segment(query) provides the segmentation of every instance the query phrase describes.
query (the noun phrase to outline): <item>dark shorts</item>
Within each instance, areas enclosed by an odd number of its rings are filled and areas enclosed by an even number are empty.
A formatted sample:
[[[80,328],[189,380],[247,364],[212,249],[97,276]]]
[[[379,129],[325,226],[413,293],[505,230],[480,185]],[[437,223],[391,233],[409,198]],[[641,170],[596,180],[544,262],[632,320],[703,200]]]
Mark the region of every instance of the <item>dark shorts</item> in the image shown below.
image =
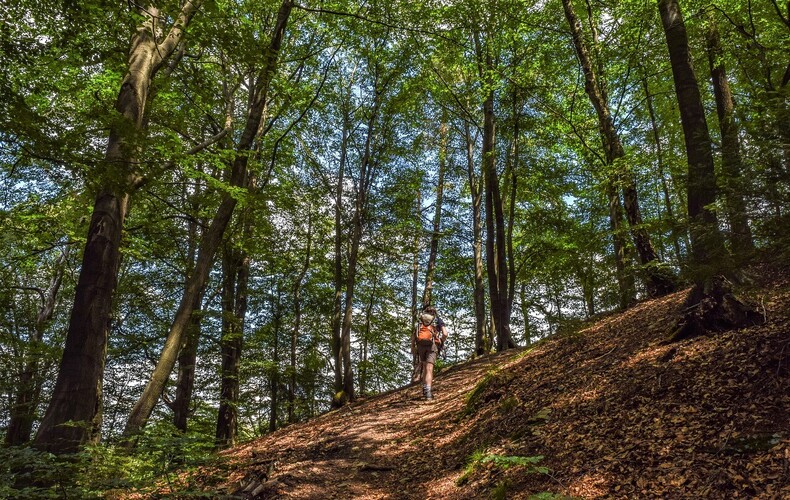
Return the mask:
[[[424,345],[420,343],[417,344],[417,349],[418,359],[420,363],[431,364],[435,364],[437,356],[438,348],[435,343],[432,342],[431,344]]]

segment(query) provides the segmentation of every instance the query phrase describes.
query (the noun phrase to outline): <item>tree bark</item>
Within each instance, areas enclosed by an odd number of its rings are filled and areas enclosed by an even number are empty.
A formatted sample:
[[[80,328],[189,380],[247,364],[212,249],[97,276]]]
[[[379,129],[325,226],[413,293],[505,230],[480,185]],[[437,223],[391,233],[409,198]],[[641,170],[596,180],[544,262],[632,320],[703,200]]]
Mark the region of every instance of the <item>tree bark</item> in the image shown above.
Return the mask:
[[[41,374],[39,372],[39,358],[45,331],[53,315],[56,304],[57,295],[60,289],[70,247],[65,247],[54,267],[54,272],[46,292],[39,290],[41,294],[41,306],[37,313],[34,329],[29,342],[25,349],[25,360],[18,380],[16,393],[10,413],[5,439],[5,444],[9,446],[16,446],[24,444],[30,440],[32,430],[42,386]]]
[[[622,185],[624,207],[639,261],[645,272],[647,293],[652,297],[664,295],[675,290],[674,280],[657,266],[658,259],[648,234],[643,225],[632,167],[622,160],[625,156],[625,152],[614,125],[608,102],[605,87],[599,82],[584,40],[581,23],[576,14],[571,0],[562,0],[565,15],[571,29],[574,44],[585,78],[585,90],[598,116],[599,130],[603,145],[607,165],[622,171],[609,174],[619,181]]]
[[[238,200],[226,192],[209,227],[205,232],[201,241],[194,274],[190,277],[183,296],[156,366],[146,387],[132,410],[124,431],[124,436],[129,437],[138,433],[145,425],[152,411],[162,394],[174,365],[183,335],[189,322],[196,296],[203,293],[215,255]],[[261,125],[270,84],[276,70],[277,62],[286,27],[293,5],[292,0],[285,0],[280,7],[272,39],[264,55],[264,64],[254,84],[246,124],[239,140],[230,178],[230,185],[236,187],[245,187],[247,182],[247,165],[250,152]]]
[[[111,127],[105,157],[103,186],[95,200],[62,358],[52,397],[34,441],[35,448],[55,453],[68,453],[77,451],[79,447],[97,434],[108,331],[111,319],[112,299],[116,288],[120,259],[120,246],[123,224],[129,208],[130,194],[142,183],[136,169],[139,137],[144,128],[144,120],[153,78],[174,52],[201,2],[197,0],[185,3],[168,33],[160,44],[155,37],[159,30],[159,10],[152,6],[139,10],[145,19],[132,38],[127,71],[121,86],[115,106],[122,119]],[[62,425],[72,421],[79,425]]]
[[[685,25],[677,0],[658,0],[658,7],[667,43],[684,134],[688,163],[688,176],[687,181],[688,197],[687,201],[691,240],[691,254],[695,269],[695,281],[700,283],[714,274],[724,265],[727,257],[715,212],[712,208],[716,200],[716,180],[709,131],[695,74],[693,69]]]
[[[715,20],[711,14],[709,18],[708,30],[706,35],[708,60],[716,104],[722,148],[722,177],[720,181],[724,197],[725,208],[730,225],[730,242],[733,254],[738,261],[744,261],[754,252],[754,246],[746,212],[746,204],[743,197],[741,173],[742,167],[738,126],[734,119],[734,103],[723,60],[723,53]]]

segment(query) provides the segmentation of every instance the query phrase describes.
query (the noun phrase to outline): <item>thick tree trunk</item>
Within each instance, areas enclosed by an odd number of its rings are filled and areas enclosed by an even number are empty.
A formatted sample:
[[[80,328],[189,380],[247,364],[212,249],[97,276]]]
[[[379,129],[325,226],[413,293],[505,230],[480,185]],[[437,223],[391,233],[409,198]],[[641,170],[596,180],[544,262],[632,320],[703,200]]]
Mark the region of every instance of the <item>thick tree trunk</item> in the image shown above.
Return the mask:
[[[734,119],[734,103],[725,68],[719,34],[713,16],[710,15],[707,36],[707,50],[710,70],[716,104],[722,148],[722,177],[719,182],[723,192],[726,212],[730,227],[730,240],[732,251],[737,260],[744,261],[754,252],[754,246],[746,212],[746,204],[743,197],[741,174],[742,167],[738,126]]]
[[[607,164],[621,171],[619,175],[615,173],[611,174],[622,183],[624,207],[639,261],[645,272],[647,293],[651,296],[662,296],[675,290],[674,280],[656,265],[658,260],[648,234],[643,226],[636,187],[632,169],[626,162],[620,161],[626,156],[612,118],[605,89],[599,82],[584,40],[581,23],[575,13],[571,0],[562,0],[566,18],[572,31],[574,45],[585,77],[585,90],[596,111]]]
[[[481,356],[487,353],[489,349],[486,340],[486,321],[484,277],[482,253],[482,236],[481,213],[482,194],[480,180],[476,174],[473,149],[474,141],[471,135],[468,122],[464,122],[466,144],[468,180],[472,199],[473,258],[474,262],[474,284],[473,297],[475,317],[475,356]]]
[[[16,392],[11,409],[5,439],[6,445],[13,446],[22,445],[30,440],[32,429],[34,423],[42,385],[42,378],[39,372],[39,361],[45,330],[53,315],[56,304],[57,295],[60,288],[70,247],[65,247],[54,267],[54,272],[46,292],[41,291],[41,306],[38,311],[32,335],[28,344],[25,349],[25,359],[16,388]]]
[[[209,228],[205,231],[200,246],[195,270],[188,283],[156,366],[146,387],[132,410],[123,434],[128,437],[138,433],[144,426],[164,390],[172,370],[197,297],[203,293],[215,255],[234,211],[237,201],[231,194],[225,194]],[[245,187],[247,182],[247,163],[254,140],[258,133],[263,117],[269,86],[276,69],[279,52],[293,5],[292,0],[286,0],[281,4],[271,42],[264,55],[264,65],[255,82],[246,124],[238,144],[230,178],[230,185],[237,187]]]
[[[712,208],[716,200],[716,180],[709,131],[695,74],[693,68],[684,21],[677,0],[658,0],[658,6],[664,30],[673,73],[674,83],[680,111],[688,160],[687,199],[691,239],[691,253],[696,272],[696,281],[700,283],[714,274],[725,265],[727,257],[715,212]]]
[[[438,175],[438,181],[436,189],[436,200],[428,264],[426,274],[426,279],[422,302],[423,308],[432,304],[432,297],[433,283],[441,231],[441,215],[443,199],[445,173],[446,169],[447,155],[448,129],[447,124],[443,122],[440,126],[439,134]]]
[[[173,25],[161,43],[157,43],[156,34],[161,30],[159,10],[152,6],[139,10],[145,20],[132,37],[127,72],[121,86],[115,107],[124,121],[113,126],[110,132],[105,157],[103,186],[95,200],[62,359],[52,398],[34,441],[35,448],[56,453],[74,452],[97,433],[109,325],[111,320],[112,299],[115,291],[120,261],[120,246],[123,224],[129,208],[130,194],[141,182],[136,170],[137,137],[142,131],[152,80],[178,46],[191,19],[198,9],[201,1],[186,1]],[[62,425],[72,421],[79,425]]]
[[[686,301],[682,317],[675,326],[669,340],[678,340],[711,331],[718,331],[747,325],[756,319],[753,311],[735,298],[730,291],[728,281],[720,275],[732,272],[730,260],[718,224],[716,214],[711,208],[716,199],[716,181],[710,137],[697,81],[692,66],[685,25],[677,0],[658,0],[658,6],[667,42],[684,133],[688,162],[688,214],[690,221],[691,251],[695,284]]]

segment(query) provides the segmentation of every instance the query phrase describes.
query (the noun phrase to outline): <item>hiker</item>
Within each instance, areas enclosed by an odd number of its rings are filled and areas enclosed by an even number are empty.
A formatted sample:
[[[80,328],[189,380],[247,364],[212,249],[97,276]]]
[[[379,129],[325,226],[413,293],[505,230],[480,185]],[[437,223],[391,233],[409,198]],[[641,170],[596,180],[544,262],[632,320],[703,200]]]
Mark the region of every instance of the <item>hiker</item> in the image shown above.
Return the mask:
[[[412,337],[411,345],[412,353],[415,357],[415,367],[412,382],[422,382],[423,396],[426,400],[433,399],[432,386],[434,364],[441,348],[448,335],[447,329],[442,320],[438,317],[436,309],[431,306],[426,306],[420,316]]]

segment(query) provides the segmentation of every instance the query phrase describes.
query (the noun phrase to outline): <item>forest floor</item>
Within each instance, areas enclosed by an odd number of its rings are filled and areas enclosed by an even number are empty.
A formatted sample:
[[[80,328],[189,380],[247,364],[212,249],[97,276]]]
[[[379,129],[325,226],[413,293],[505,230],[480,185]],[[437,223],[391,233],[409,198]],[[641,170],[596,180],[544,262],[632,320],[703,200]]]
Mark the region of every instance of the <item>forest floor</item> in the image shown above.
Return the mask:
[[[229,464],[219,484],[211,484],[206,473],[204,487],[217,494],[241,498],[358,499],[567,498],[790,498],[790,272],[765,265],[755,271],[756,283],[738,290],[739,295],[756,304],[766,321],[762,325],[665,344],[670,324],[677,318],[688,290],[641,303],[620,314],[607,316],[581,330],[553,336],[532,347],[488,356],[443,370],[434,383],[436,399],[422,402],[420,386],[411,386],[365,399],[302,424],[293,425],[225,452]]]

